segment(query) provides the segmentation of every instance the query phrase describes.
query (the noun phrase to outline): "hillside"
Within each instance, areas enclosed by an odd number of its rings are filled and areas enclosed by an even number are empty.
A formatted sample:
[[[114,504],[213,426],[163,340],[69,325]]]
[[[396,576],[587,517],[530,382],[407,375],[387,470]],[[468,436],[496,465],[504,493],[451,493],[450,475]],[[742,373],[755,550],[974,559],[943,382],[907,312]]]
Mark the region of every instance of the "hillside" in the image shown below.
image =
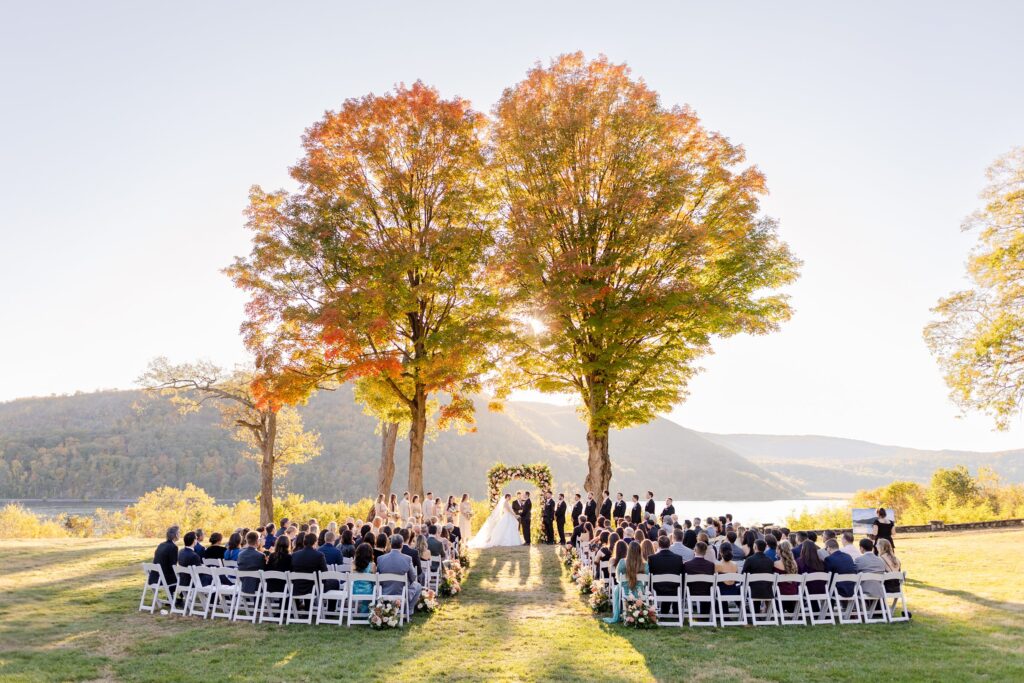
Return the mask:
[[[813,435],[797,436],[701,433],[702,437],[731,450],[807,491],[847,492],[862,488],[874,488],[898,479],[926,482],[936,468],[965,464],[974,473],[981,466],[991,467],[1009,482],[1024,482],[1024,450],[981,452],[950,450],[925,450],[877,444],[859,440]]]
[[[217,415],[211,408],[182,418],[165,400],[148,400],[138,391],[110,391],[69,396],[23,399],[0,404],[0,498],[132,498],[161,485],[182,485],[190,480],[221,499],[250,497],[258,487],[257,466],[240,456],[240,446],[219,428]],[[425,485],[440,493],[467,491],[477,498],[485,495],[484,473],[497,459],[512,463],[542,461],[551,464],[559,488],[570,489],[582,483],[585,473],[585,430],[573,408],[534,403],[511,402],[503,413],[487,412],[482,401],[478,404],[478,430],[472,434],[442,433],[427,444]],[[613,433],[610,440],[615,469],[611,487],[629,494],[652,488],[661,496],[755,500],[800,497],[801,491],[730,450],[668,420],[658,419],[648,425]],[[320,431],[325,450],[321,457],[292,469],[285,483],[286,488],[320,500],[356,499],[373,493],[380,447],[374,420],[364,415],[348,389],[317,394],[302,410],[307,427]],[[395,488],[401,490],[406,479],[407,441],[397,444]]]

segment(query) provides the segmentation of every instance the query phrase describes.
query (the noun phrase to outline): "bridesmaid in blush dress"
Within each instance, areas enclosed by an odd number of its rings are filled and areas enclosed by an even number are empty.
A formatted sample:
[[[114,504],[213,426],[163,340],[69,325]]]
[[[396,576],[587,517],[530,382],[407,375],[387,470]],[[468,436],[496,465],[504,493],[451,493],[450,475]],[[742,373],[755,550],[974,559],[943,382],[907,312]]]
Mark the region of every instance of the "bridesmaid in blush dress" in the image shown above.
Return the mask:
[[[472,523],[473,509],[472,504],[469,498],[468,493],[464,493],[459,504],[459,516],[458,525],[464,538],[468,538],[473,534]]]

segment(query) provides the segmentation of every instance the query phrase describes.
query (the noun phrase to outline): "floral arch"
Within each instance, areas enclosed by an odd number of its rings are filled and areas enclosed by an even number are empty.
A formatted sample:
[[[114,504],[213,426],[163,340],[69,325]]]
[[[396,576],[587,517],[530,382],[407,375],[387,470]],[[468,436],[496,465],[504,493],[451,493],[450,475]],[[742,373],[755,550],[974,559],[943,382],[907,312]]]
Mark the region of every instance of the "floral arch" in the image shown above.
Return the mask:
[[[488,489],[490,501],[492,507],[497,503],[502,487],[509,481],[516,479],[531,481],[542,490],[552,491],[553,487],[553,478],[551,470],[547,464],[541,463],[513,465],[507,465],[503,463],[497,463],[488,470]]]

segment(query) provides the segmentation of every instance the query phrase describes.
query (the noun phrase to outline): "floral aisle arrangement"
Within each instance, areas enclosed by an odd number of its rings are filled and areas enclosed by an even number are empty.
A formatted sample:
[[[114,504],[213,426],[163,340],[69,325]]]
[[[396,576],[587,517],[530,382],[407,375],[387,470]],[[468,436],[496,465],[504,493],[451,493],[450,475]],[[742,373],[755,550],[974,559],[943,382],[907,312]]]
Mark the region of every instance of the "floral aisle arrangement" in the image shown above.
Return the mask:
[[[444,567],[439,587],[440,596],[449,597],[457,595],[461,592],[461,584],[456,575],[455,571],[450,567]]]
[[[430,614],[437,611],[440,605],[437,595],[434,590],[424,589],[420,594],[415,610],[426,614]]]
[[[657,612],[655,608],[651,606],[643,596],[626,598],[622,615],[622,623],[628,627],[639,629],[647,629],[656,628],[658,624],[657,619]]]
[[[581,596],[590,596],[592,589],[592,585],[594,582],[593,575],[588,570],[583,570],[578,573],[576,577],[576,583]]]
[[[369,620],[371,627],[376,630],[382,630],[396,628],[400,625],[400,615],[401,605],[400,601],[390,601],[378,600],[371,605]]]
[[[605,580],[599,579],[591,581],[590,592],[588,599],[588,606],[596,613],[606,613],[611,612],[611,592],[610,587]]]

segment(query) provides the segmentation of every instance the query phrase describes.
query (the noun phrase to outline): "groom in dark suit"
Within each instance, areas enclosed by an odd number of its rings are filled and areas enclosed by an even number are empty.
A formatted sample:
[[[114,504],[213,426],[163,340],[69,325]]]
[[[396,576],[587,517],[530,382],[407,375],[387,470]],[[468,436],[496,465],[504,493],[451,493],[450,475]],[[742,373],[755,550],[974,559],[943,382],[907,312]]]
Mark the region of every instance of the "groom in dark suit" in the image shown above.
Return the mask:
[[[532,504],[529,491],[525,491],[525,499],[520,507],[522,533],[525,539],[525,545],[531,545],[531,522]]]
[[[520,521],[520,531],[522,527],[521,502],[522,491],[516,491],[511,503],[511,507],[513,512]]]
[[[564,494],[560,492],[558,503],[556,507],[556,519],[558,527],[559,542],[561,545],[565,545],[565,535],[564,531],[565,527],[565,519],[567,506],[564,498]]]
[[[545,543],[550,544],[554,544],[555,540],[554,532],[555,504],[550,491],[543,491],[543,506],[542,515]]]

